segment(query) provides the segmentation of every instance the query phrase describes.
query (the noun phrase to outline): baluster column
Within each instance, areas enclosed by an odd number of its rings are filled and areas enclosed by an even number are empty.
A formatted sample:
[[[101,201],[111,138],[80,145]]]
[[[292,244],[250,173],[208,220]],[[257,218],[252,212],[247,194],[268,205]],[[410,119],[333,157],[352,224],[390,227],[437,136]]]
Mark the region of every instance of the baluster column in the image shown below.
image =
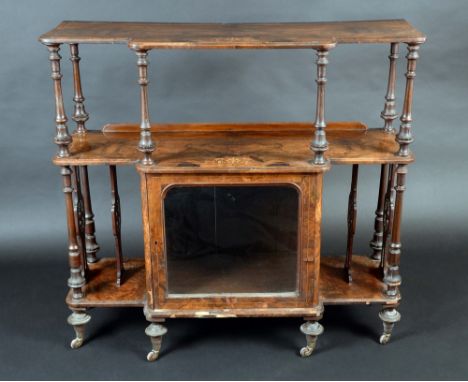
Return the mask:
[[[406,55],[407,61],[406,83],[404,103],[403,106],[403,111],[400,120],[401,121],[399,133],[396,137],[396,140],[400,146],[398,153],[399,156],[406,157],[410,155],[409,146],[414,140],[412,134],[412,105],[414,86],[414,79],[416,75],[416,64],[419,57],[419,44],[408,44],[408,54]]]
[[[153,161],[151,157],[152,152],[155,150],[155,145],[152,140],[151,131],[151,127],[149,118],[148,99],[147,85],[149,84],[147,73],[148,61],[147,57],[149,53],[145,50],[137,50],[136,54],[138,58],[137,62],[139,77],[138,82],[140,86],[141,117],[140,134],[140,140],[138,144],[138,150],[144,154],[144,156],[141,162],[145,165],[153,164]]]
[[[314,138],[311,144],[311,148],[315,154],[313,164],[322,165],[327,162],[324,156],[325,151],[328,149],[328,144],[325,131],[326,126],[325,117],[325,86],[327,81],[326,76],[326,66],[328,63],[328,50],[324,49],[320,49],[316,51],[317,58],[316,62],[317,70],[317,76],[316,80],[317,86],[316,109],[315,128]]]
[[[396,65],[399,54],[399,43],[391,43],[390,47],[389,62],[389,69],[387,89],[385,100],[384,108],[381,113],[381,117],[384,121],[384,131],[388,133],[393,134],[395,131],[393,124],[394,120],[398,117],[396,110],[395,95],[396,73]],[[382,256],[384,223],[384,206],[389,168],[389,164],[383,164],[381,167],[377,207],[375,212],[374,233],[372,240],[370,242],[370,246],[372,250],[371,258],[375,260],[380,260]]]
[[[51,66],[51,77],[54,83],[55,104],[56,114],[55,123],[56,121],[56,134],[54,141],[58,146],[57,157],[69,157],[69,146],[72,142],[72,138],[68,132],[67,119],[64,107],[61,82],[62,76],[60,68],[60,63],[61,57],[59,53],[60,48],[60,44],[47,45],[49,52],[49,59]]]

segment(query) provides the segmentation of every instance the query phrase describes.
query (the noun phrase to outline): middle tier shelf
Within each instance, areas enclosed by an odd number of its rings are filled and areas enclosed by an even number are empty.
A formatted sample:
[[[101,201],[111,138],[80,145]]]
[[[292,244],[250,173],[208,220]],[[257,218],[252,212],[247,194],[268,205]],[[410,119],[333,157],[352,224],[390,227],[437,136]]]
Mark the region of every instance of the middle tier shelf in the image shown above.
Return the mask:
[[[310,170],[313,153],[310,148],[314,133],[313,123],[297,122],[280,122],[276,123],[201,123],[179,124],[152,124],[152,138],[156,145],[153,158],[156,163],[155,172],[168,173],[207,172],[216,172],[221,168],[228,173],[230,168],[237,170],[283,172],[300,172]],[[386,132],[380,128],[369,129],[362,122],[328,122],[326,131],[329,148],[325,155],[334,164],[362,164],[409,163],[414,160],[413,156],[403,157],[397,155],[398,147],[394,134]],[[139,136],[139,125],[130,124],[108,124],[100,131],[89,131],[85,134],[74,134],[69,157],[53,159],[56,165],[123,165],[136,163],[142,156],[137,147]]]
[[[387,304],[398,303],[399,297],[390,297],[385,294],[386,287],[382,280],[378,264],[366,256],[357,256],[353,256],[353,282],[349,284],[343,278],[343,266],[344,258],[340,256],[325,256],[321,258],[320,275],[320,292],[321,300],[325,305],[370,304]],[[143,307],[145,302],[145,267],[144,258],[125,260],[125,271],[122,285],[118,287],[115,282],[115,260],[111,258],[102,258],[97,263],[89,265],[90,271],[88,283],[85,287],[85,297],[78,301],[73,300],[70,292],[67,297],[67,304],[71,307],[79,308],[102,307]],[[249,275],[243,274],[245,280],[249,280]]]

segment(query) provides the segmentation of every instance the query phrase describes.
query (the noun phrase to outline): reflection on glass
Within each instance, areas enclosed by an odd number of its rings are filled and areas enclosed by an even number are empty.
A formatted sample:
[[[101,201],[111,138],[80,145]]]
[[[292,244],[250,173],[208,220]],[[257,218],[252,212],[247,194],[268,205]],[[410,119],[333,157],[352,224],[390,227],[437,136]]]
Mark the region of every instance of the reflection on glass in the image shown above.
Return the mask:
[[[170,189],[164,201],[168,290],[169,294],[257,293],[269,293],[292,292],[297,290],[298,209],[298,192],[294,187],[286,186],[218,186],[190,187],[180,186]]]

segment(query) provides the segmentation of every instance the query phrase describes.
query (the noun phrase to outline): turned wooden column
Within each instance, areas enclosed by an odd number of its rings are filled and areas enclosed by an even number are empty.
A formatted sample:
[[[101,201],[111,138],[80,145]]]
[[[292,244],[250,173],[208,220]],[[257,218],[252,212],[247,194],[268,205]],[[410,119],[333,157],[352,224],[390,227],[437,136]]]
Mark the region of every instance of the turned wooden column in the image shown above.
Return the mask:
[[[147,73],[148,61],[147,57],[149,53],[145,50],[137,50],[136,54],[138,58],[137,62],[139,77],[138,82],[140,86],[141,119],[140,132],[140,140],[138,144],[138,150],[144,154],[144,156],[141,162],[146,165],[154,164],[151,156],[152,153],[155,149],[155,145],[152,140],[151,131],[151,127],[149,118],[148,99],[147,85],[149,84]]]
[[[65,199],[68,231],[68,251],[70,271],[70,276],[68,280],[68,285],[72,292],[73,299],[79,299],[83,297],[83,287],[85,284],[85,280],[82,274],[82,267],[79,248],[77,240],[77,230],[74,211],[73,200],[73,192],[71,176],[72,172],[69,166],[65,166],[61,168],[61,173],[63,180],[63,191],[65,195]]]
[[[121,240],[121,216],[120,199],[118,189],[117,174],[115,165],[109,166],[111,187],[112,205],[111,211],[112,217],[112,229],[114,237],[115,246],[116,268],[116,284],[120,287],[123,273],[122,245]]]
[[[78,247],[80,255],[81,263],[82,274],[86,281],[86,277],[88,269],[86,255],[85,232],[85,216],[83,198],[81,191],[81,182],[79,170],[79,166],[72,166],[72,181],[74,201],[74,207],[75,223]]]
[[[398,153],[398,155],[403,157],[410,156],[409,146],[414,140],[412,134],[412,105],[414,86],[414,79],[416,75],[416,63],[419,56],[419,44],[408,44],[408,54],[406,55],[407,61],[407,71],[405,75],[407,80],[406,81],[405,95],[402,114],[400,118],[401,123],[399,131],[396,137],[396,140],[400,146]]]
[[[407,165],[398,165],[396,172],[396,184],[395,189],[396,193],[395,200],[395,208],[394,212],[391,236],[391,241],[387,257],[387,268],[386,266],[384,281],[387,287],[386,294],[391,297],[399,296],[399,287],[401,283],[401,278],[399,269],[401,250],[401,225],[403,206],[403,194],[406,188],[405,184],[407,171]]]
[[[359,165],[355,164],[352,167],[352,178],[351,185],[348,202],[348,209],[347,222],[348,226],[347,237],[347,243],[345,265],[345,278],[348,283],[352,282],[352,275],[351,271],[354,239],[356,229],[357,219],[357,190],[359,169]]]
[[[94,215],[92,207],[87,166],[80,166],[79,170],[81,181],[81,190],[83,197],[85,216],[85,234],[87,261],[93,263],[97,261],[96,253],[100,250],[95,235],[95,228]],[[78,44],[70,44],[70,51],[73,70],[74,86],[74,112],[72,118],[76,123],[75,134],[86,134],[87,130],[85,125],[89,117],[85,109],[84,103],[85,99],[83,95],[81,80],[80,65],[80,60]]]
[[[70,44],[70,52],[71,56],[70,59],[72,63],[73,68],[74,88],[74,113],[72,118],[76,123],[76,133],[80,134],[84,134],[88,131],[85,126],[86,121],[89,119],[89,116],[85,109],[84,103],[85,99],[83,95],[82,90],[80,68],[79,63],[81,59],[79,56],[79,51],[78,44]]]
[[[56,134],[54,141],[58,146],[57,157],[69,157],[69,146],[72,142],[72,138],[68,132],[67,119],[65,112],[63,100],[62,87],[61,82],[62,76],[60,68],[60,63],[61,57],[59,53],[60,48],[60,44],[51,44],[47,46],[49,53],[49,58],[51,66],[51,77],[54,83],[55,105],[56,115],[55,119],[56,125]]]
[[[393,225],[394,211],[395,202],[394,198],[395,190],[395,165],[389,165],[388,175],[386,187],[386,192],[384,200],[383,225],[383,241],[380,262],[380,266],[383,273],[385,271],[386,261],[389,245],[391,238],[391,234]]]
[[[384,108],[381,113],[381,117],[384,121],[384,131],[392,135],[395,131],[393,124],[394,120],[398,117],[396,110],[395,95],[396,73],[396,65],[398,57],[399,47],[399,43],[392,43],[390,46],[389,63],[389,69],[387,89],[385,100]],[[372,250],[371,258],[375,260],[380,260],[382,256],[384,221],[384,203],[389,170],[389,165],[384,163],[381,167],[377,207],[375,212],[374,233],[372,240],[370,242],[370,246]]]
[[[326,66],[328,63],[328,50],[324,49],[320,49],[316,51],[317,58],[316,62],[317,70],[317,76],[316,80],[317,86],[316,109],[315,128],[314,138],[311,144],[311,148],[315,154],[313,162],[315,164],[322,165],[327,162],[324,156],[325,151],[328,149],[328,144],[325,130],[326,126],[325,117],[325,86],[327,81],[326,76]]]

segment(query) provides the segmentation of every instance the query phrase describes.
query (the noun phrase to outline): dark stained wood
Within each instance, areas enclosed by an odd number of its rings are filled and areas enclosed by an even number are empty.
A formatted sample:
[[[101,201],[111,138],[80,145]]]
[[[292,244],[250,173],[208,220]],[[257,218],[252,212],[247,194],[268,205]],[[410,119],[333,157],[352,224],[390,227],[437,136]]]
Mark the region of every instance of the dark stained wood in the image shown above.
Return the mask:
[[[316,63],[317,69],[317,76],[316,81],[317,85],[316,108],[316,116],[314,126],[315,127],[314,134],[314,139],[312,140],[311,147],[315,154],[313,163],[317,165],[323,165],[327,162],[324,156],[325,151],[328,150],[328,144],[325,131],[326,126],[325,117],[325,86],[327,81],[326,76],[326,67],[328,63],[328,51],[324,50],[318,50]]]
[[[425,36],[406,21],[401,20],[389,20],[287,23],[252,23],[232,24],[210,23],[163,23],[129,22],[75,21],[64,21],[54,29],[42,35],[39,39],[43,44],[78,43],[129,43],[132,48],[146,49],[161,48],[201,48],[205,49],[214,48],[224,49],[233,48],[304,48],[331,47],[335,43],[390,43],[394,42],[415,43],[421,43],[425,41]]]
[[[374,232],[372,240],[370,242],[370,246],[373,252],[371,256],[373,260],[381,260],[382,256],[383,245],[384,225],[384,218],[385,196],[387,191],[387,187],[389,168],[389,164],[382,164],[381,167],[377,207],[375,213],[374,228]]]
[[[394,132],[393,122],[398,116],[395,105],[395,95],[396,73],[396,60],[398,59],[398,55],[399,47],[398,43],[392,43],[390,47],[390,52],[389,59],[390,63],[389,68],[389,72],[387,88],[387,92],[385,98],[385,103],[383,111],[381,113],[381,117],[384,121],[384,130],[390,133]]]
[[[102,258],[96,263],[89,265],[89,274],[87,283],[84,289],[85,293],[85,297],[78,301],[74,300],[70,292],[65,300],[70,307],[121,307],[125,306],[132,307],[142,307],[145,299],[145,268],[143,259],[129,259],[125,261],[126,276],[125,281],[120,287],[116,285],[115,278],[115,258]]]
[[[322,301],[325,305],[332,304],[370,304],[379,303],[388,304],[398,302],[399,296],[392,297],[385,295],[386,287],[382,280],[378,264],[370,259],[366,256],[359,256],[353,255],[353,281],[350,285],[342,276],[343,272],[343,257],[333,257],[321,256],[320,281],[320,293]]]
[[[97,253],[100,247],[96,240],[95,231],[94,212],[93,214],[92,206],[87,166],[80,166],[80,172],[82,191],[84,205],[85,215],[85,235],[86,245],[87,261],[91,263],[97,261]]]
[[[109,167],[111,190],[111,195],[112,205],[111,209],[112,221],[112,231],[114,236],[116,265],[116,284],[120,287],[122,279],[124,270],[123,265],[122,244],[121,235],[121,215],[120,198],[118,190],[117,171],[116,166],[112,165]]]
[[[159,148],[153,154],[156,165],[150,166],[152,171],[167,172],[208,172],[229,171],[276,172],[309,172],[320,171],[320,167],[309,163],[313,158],[309,145],[314,133],[313,123],[263,123],[261,124],[202,124],[152,125],[153,138]],[[398,146],[393,135],[386,133],[381,129],[367,129],[360,123],[339,123],[329,122],[327,129],[329,148],[326,154],[332,164],[358,164],[411,163],[414,157],[397,157]],[[70,158],[55,158],[54,163],[58,165],[71,164],[75,165],[126,164],[135,164],[141,157],[136,148],[139,140],[139,125],[107,125],[105,133],[90,131],[84,137],[75,135]],[[120,127],[124,132],[134,129],[134,133],[116,133]]]
[[[72,139],[68,131],[67,122],[67,117],[65,113],[61,81],[62,77],[60,66],[61,57],[59,53],[60,47],[57,45],[48,45],[49,55],[49,59],[51,66],[51,77],[54,84],[55,106],[55,111],[56,133],[54,140],[58,147],[57,157],[61,157],[61,158],[69,156],[69,146],[72,140]]]
[[[84,103],[85,99],[83,95],[81,81],[80,65],[79,64],[80,61],[78,44],[70,44],[70,51],[71,55],[70,59],[72,63],[73,68],[74,90],[74,111],[72,119],[76,122],[76,132],[79,134],[86,134],[86,128],[85,124],[89,117],[89,116],[85,109]]]
[[[346,248],[345,269],[345,278],[349,283],[352,282],[352,271],[351,273],[353,250],[353,245],[357,222],[357,190],[359,169],[359,165],[355,164],[352,167],[352,177],[350,191],[348,200],[347,231],[347,244]]]
[[[410,44],[408,47],[407,61],[406,84],[404,101],[402,114],[400,118],[401,123],[399,131],[396,137],[396,141],[399,143],[400,147],[398,154],[403,157],[406,157],[410,155],[409,146],[413,141],[412,130],[412,106],[414,87],[414,80],[416,76],[416,63],[419,56],[419,44]]]
[[[79,167],[75,166],[73,167],[72,180],[74,204],[75,223],[77,238],[78,247],[80,255],[80,259],[82,272],[82,276],[86,279],[87,271],[88,271],[87,262],[86,246],[85,237],[85,213],[84,208],[83,197],[81,192],[82,188]]]

